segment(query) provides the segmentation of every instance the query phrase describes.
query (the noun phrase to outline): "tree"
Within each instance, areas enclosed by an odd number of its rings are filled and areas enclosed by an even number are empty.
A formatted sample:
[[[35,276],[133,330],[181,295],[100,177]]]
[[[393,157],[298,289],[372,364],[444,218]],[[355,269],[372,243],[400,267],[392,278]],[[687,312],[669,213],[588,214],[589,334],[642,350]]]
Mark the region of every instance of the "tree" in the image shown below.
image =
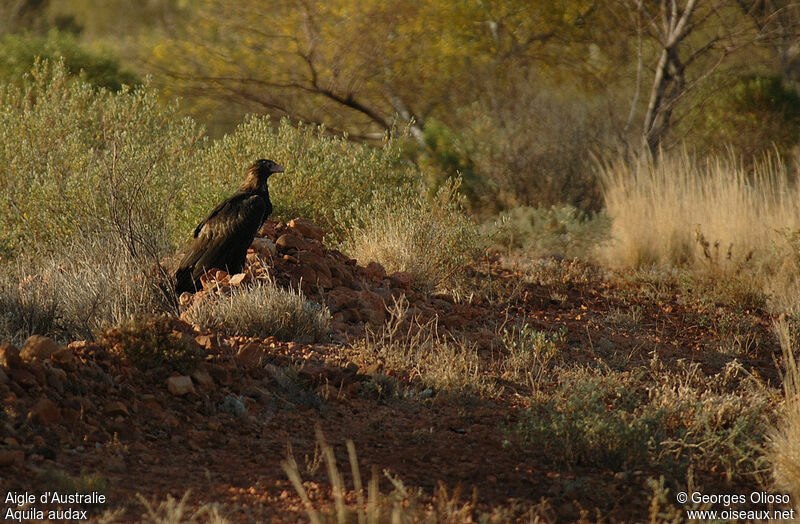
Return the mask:
[[[465,1],[436,0],[387,2],[378,0],[314,2],[309,0],[283,0],[266,4],[256,0],[204,0],[191,15],[180,36],[161,43],[149,59],[156,72],[162,73],[167,85],[183,94],[196,95],[210,99],[238,104],[244,111],[284,114],[310,122],[323,123],[333,130],[346,132],[357,138],[377,138],[392,128],[398,117],[422,145],[424,124],[431,115],[446,120],[452,109],[473,100],[485,78],[504,74],[511,69],[530,66],[545,45],[577,27],[594,8],[595,2],[576,0],[568,2],[530,2],[521,0]]]

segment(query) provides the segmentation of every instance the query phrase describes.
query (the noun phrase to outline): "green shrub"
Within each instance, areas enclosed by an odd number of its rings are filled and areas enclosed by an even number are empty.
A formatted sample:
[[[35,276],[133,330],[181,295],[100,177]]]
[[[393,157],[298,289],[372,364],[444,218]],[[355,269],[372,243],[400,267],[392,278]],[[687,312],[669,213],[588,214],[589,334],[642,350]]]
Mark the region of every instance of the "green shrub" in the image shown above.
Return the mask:
[[[277,126],[267,117],[253,117],[246,118],[233,133],[215,141],[201,151],[198,165],[203,166],[193,191],[200,192],[184,225],[186,231],[193,229],[197,221],[222,198],[232,192],[241,182],[245,170],[256,158],[269,158],[283,165],[287,171],[271,179],[270,191],[275,208],[273,216],[286,220],[299,216],[311,219],[338,238],[349,225],[337,217],[342,211],[363,209],[374,197],[404,187],[418,187],[420,176],[412,167],[401,159],[402,139],[388,138],[380,148],[349,142],[344,138],[326,136],[324,128],[300,124],[294,125],[284,118]]]
[[[593,257],[596,248],[608,242],[610,238],[611,219],[603,211],[592,215],[570,205],[561,205],[548,208],[518,207],[501,213],[499,227],[495,225],[485,225],[484,229],[497,229],[496,233],[493,237],[493,244],[507,250],[521,251],[528,255],[550,255],[557,254],[563,257],[589,259]]]
[[[261,282],[253,287],[234,288],[228,296],[215,296],[195,304],[185,312],[189,321],[208,329],[218,330],[234,335],[243,335],[265,338],[271,336],[275,336],[282,340],[294,340],[302,342],[313,342],[321,340],[328,331],[330,316],[327,308],[306,300],[299,291],[285,290],[270,282]]]
[[[62,59],[67,73],[78,77],[93,86],[119,91],[123,85],[135,86],[141,83],[137,76],[123,69],[118,60],[106,52],[90,50],[79,43],[74,35],[53,30],[45,37],[26,34],[8,34],[0,38],[0,79],[4,82],[20,81],[34,66],[37,60],[48,60],[55,63]]]
[[[382,264],[388,272],[405,271],[413,275],[415,288],[426,290],[455,283],[463,269],[485,249],[486,238],[481,236],[475,224],[462,211],[462,198],[458,193],[458,180],[444,182],[432,201],[413,186],[394,191],[374,195],[372,200],[362,209],[352,210],[347,219],[344,213],[337,214],[343,224],[351,225],[345,231],[341,249],[364,264],[370,261],[376,261]]]
[[[560,383],[552,396],[533,399],[531,407],[522,413],[516,425],[516,432],[524,444],[545,450],[553,461],[573,465],[583,465],[607,467],[616,469],[646,464],[649,449],[658,443],[663,432],[663,413],[659,411],[644,411],[640,408],[645,402],[636,390],[618,376],[605,377],[594,373],[577,372],[564,374],[560,379]]]
[[[177,120],[174,108],[161,108],[152,89],[123,90],[118,93],[95,89],[83,82],[70,82],[65,65],[44,63],[36,65],[23,86],[8,85],[0,89],[0,181],[4,189],[0,202],[0,229],[5,252],[45,253],[60,251],[64,245],[90,238],[124,246],[133,256],[146,255],[151,259],[170,248],[170,232],[175,230],[174,219],[186,199],[191,154],[195,151],[200,132],[190,120]]]

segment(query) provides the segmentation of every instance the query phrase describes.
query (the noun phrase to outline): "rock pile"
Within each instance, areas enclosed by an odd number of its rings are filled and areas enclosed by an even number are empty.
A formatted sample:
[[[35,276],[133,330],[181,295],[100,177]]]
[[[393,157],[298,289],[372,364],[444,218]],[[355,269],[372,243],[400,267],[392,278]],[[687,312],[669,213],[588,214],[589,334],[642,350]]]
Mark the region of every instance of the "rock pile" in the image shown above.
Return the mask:
[[[191,296],[185,294],[180,302],[187,308],[197,301],[207,300],[215,295],[226,294],[233,288],[259,280],[271,279],[282,287],[300,289],[309,299],[326,305],[332,314],[332,329],[353,336],[361,336],[367,327],[377,328],[387,320],[387,307],[404,297],[409,301],[409,313],[425,320],[437,314],[447,327],[459,327],[478,313],[468,306],[454,304],[452,298],[445,296],[426,296],[413,291],[413,277],[407,272],[388,273],[380,263],[372,262],[363,265],[339,251],[323,245],[324,231],[309,220],[295,219],[286,223],[268,221],[262,226],[249,250],[243,274],[230,275],[223,271],[210,271],[202,277],[203,290]]]

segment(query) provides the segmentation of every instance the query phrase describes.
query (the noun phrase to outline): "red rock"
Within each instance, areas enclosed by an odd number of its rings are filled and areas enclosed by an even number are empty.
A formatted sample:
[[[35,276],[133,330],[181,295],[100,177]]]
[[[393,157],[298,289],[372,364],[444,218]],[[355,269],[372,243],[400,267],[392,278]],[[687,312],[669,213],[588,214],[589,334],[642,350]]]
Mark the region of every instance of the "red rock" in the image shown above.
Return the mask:
[[[413,281],[413,277],[410,273],[406,272],[394,272],[388,278],[392,281],[393,287],[397,287],[407,291],[409,290]]]
[[[345,309],[355,307],[359,304],[359,296],[357,292],[345,287],[338,287],[331,290],[326,297],[326,302],[332,314]]]
[[[341,282],[343,286],[349,287],[350,285],[356,278],[350,266],[343,264],[338,264],[329,267],[329,270],[333,279],[337,279]]]
[[[236,356],[236,360],[239,365],[245,368],[253,368],[260,365],[265,354],[265,350],[259,343],[252,342],[240,348]]]
[[[192,372],[191,376],[194,381],[202,388],[208,390],[213,390],[215,387],[214,381],[207,370],[198,368]]]
[[[26,388],[36,386],[38,383],[37,379],[35,375],[29,371],[24,369],[10,369],[9,372],[9,376],[12,381]]]
[[[73,369],[75,365],[75,358],[73,354],[69,349],[65,348],[61,348],[57,351],[50,357],[52,362],[64,368]]]
[[[308,240],[293,234],[282,234],[277,240],[275,244],[279,251],[284,252],[290,249],[294,249],[298,251],[306,251],[311,249],[311,245]]]
[[[300,218],[295,218],[288,223],[289,227],[295,230],[303,236],[306,237],[312,238],[319,241],[323,240],[324,233],[322,229],[309,220]]]
[[[210,335],[200,335],[194,338],[197,345],[208,351],[212,351],[219,346],[218,345],[214,337]]]
[[[275,245],[269,238],[255,237],[251,246],[254,250],[256,254],[262,257],[266,258],[270,258],[275,255],[277,250]]]
[[[195,393],[194,387],[191,378],[188,376],[174,376],[168,378],[166,381],[169,392],[176,396],[181,396],[190,393]]]
[[[53,339],[39,335],[31,335],[25,342],[19,354],[20,358],[25,362],[29,362],[33,360],[46,360],[59,350],[59,346]]]
[[[386,310],[385,303],[381,296],[374,292],[366,290],[358,292],[359,303],[361,310],[379,313],[381,319],[380,322],[382,322],[385,316]]]
[[[239,273],[232,276],[229,280],[229,285],[235,287],[248,283],[250,279],[248,273]]]
[[[386,272],[383,266],[377,262],[373,261],[369,262],[364,271],[367,277],[374,281],[380,282],[386,276]]]
[[[214,280],[215,280],[220,284],[227,284],[230,278],[230,276],[227,271],[221,270],[217,270],[214,274]]]
[[[125,417],[129,416],[129,412],[127,407],[124,403],[117,401],[111,401],[106,404],[104,411],[104,414],[109,417],[125,416]]]
[[[22,361],[19,354],[19,350],[11,344],[5,344],[0,347],[0,366],[7,369],[14,368],[18,368],[22,366]]]
[[[24,451],[20,450],[0,450],[0,467],[6,467],[23,464],[25,458]]]
[[[35,422],[45,426],[53,424],[57,424],[61,422],[62,418],[61,412],[58,408],[49,398],[43,397],[36,402],[28,413],[28,418]]]

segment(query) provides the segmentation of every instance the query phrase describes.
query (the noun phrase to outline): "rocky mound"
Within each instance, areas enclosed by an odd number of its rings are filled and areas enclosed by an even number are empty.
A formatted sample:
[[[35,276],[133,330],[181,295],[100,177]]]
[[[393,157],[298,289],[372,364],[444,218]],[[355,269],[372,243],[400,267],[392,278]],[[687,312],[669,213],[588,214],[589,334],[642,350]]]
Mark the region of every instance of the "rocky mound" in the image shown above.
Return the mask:
[[[224,271],[210,271],[201,279],[204,289],[193,295],[185,294],[181,298],[181,305],[186,308],[199,301],[210,300],[213,296],[227,294],[231,288],[246,285],[260,279],[269,279],[286,288],[301,289],[310,300],[326,305],[332,314],[332,330],[352,336],[362,336],[367,327],[377,328],[387,320],[387,308],[403,297],[409,301],[409,314],[423,321],[438,316],[442,325],[450,329],[459,329],[468,321],[481,315],[481,311],[468,305],[457,304],[447,295],[426,295],[414,291],[412,275],[406,272],[387,273],[382,265],[373,261],[363,265],[339,251],[325,246],[323,242],[324,232],[311,221],[297,218],[287,223],[268,221],[261,228],[248,252],[244,273],[230,275]]]

